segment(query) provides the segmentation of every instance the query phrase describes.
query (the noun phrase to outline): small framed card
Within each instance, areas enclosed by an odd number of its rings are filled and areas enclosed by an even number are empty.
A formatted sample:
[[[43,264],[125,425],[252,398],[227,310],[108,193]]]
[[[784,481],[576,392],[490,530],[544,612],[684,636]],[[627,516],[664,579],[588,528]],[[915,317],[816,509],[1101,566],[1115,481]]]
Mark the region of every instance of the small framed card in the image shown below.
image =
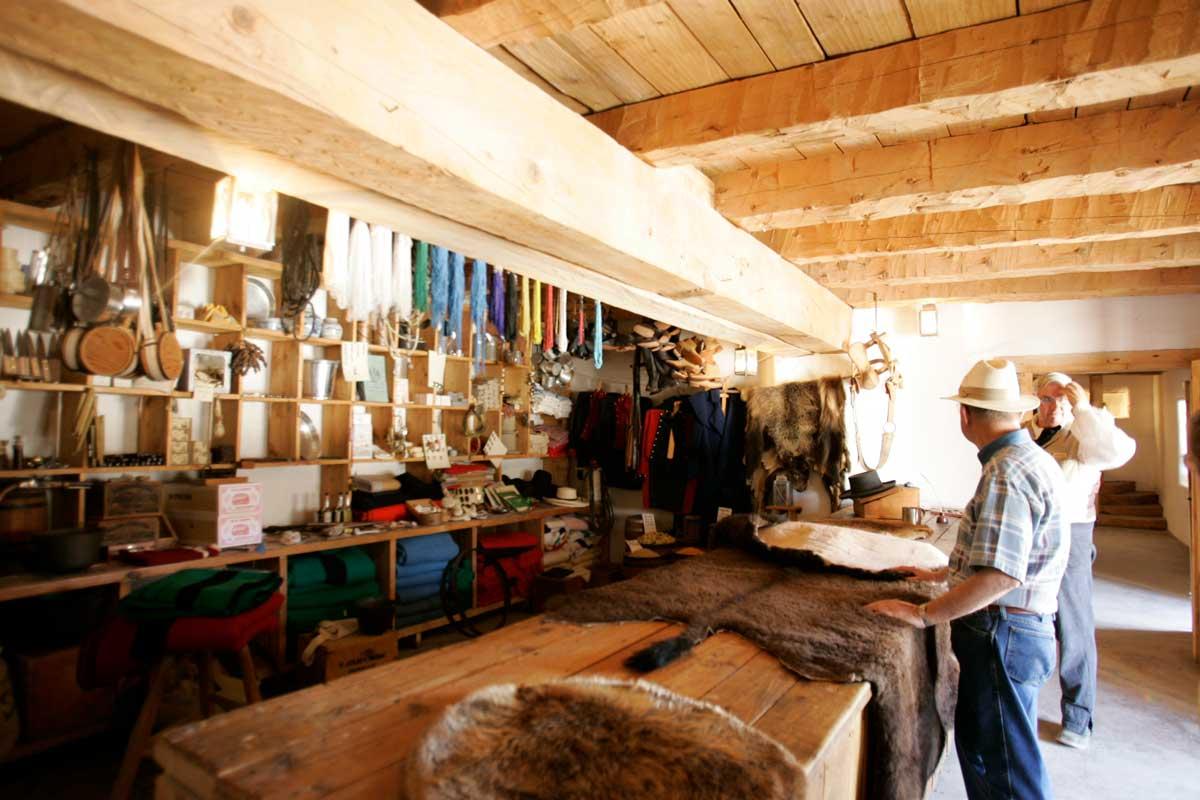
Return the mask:
[[[358,382],[357,389],[360,401],[388,403],[388,376],[385,356],[371,353],[367,358],[369,376],[366,380]]]

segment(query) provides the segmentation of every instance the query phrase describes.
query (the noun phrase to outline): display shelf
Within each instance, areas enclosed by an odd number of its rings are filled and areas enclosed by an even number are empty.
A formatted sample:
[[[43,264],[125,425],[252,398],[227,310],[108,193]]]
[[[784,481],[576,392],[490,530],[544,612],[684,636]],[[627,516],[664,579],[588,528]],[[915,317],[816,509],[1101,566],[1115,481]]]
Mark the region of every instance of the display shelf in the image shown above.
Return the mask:
[[[146,473],[153,472],[179,472],[232,470],[235,466],[232,462],[208,465],[165,465],[76,467],[12,470],[0,471],[0,479],[22,479],[34,477],[49,477],[70,475],[103,474],[134,472]]]
[[[256,395],[221,395],[222,399],[229,398],[235,399],[240,398],[243,402],[250,403],[294,403],[303,402],[298,398],[276,397],[271,397]]]
[[[240,333],[244,330],[240,325],[230,322],[207,321],[176,317],[174,320],[175,326],[178,330],[212,334],[231,333]]]
[[[339,458],[323,458],[321,459],[287,459],[283,460],[271,459],[243,459],[238,462],[238,469],[258,469],[285,468],[305,466],[330,466],[345,465],[349,463],[349,459]]]
[[[213,268],[219,268],[235,266],[244,268],[249,275],[271,279],[279,279],[282,274],[282,265],[278,262],[271,261],[242,253],[230,251],[214,244],[204,245],[171,239],[168,244],[169,249],[175,251],[183,262]]]
[[[284,332],[261,328],[252,327],[248,327],[243,330],[243,338],[249,338],[273,341],[286,341],[292,339],[292,335]]]
[[[32,306],[32,297],[28,295],[18,294],[0,293],[0,306],[21,309],[30,309]]]
[[[89,384],[69,383],[51,383],[28,381],[0,380],[0,387],[8,390],[21,391],[62,392],[74,392],[79,393],[90,389],[98,394],[187,399],[193,398],[192,392],[172,391],[165,391],[149,388],[133,387],[98,386]]]

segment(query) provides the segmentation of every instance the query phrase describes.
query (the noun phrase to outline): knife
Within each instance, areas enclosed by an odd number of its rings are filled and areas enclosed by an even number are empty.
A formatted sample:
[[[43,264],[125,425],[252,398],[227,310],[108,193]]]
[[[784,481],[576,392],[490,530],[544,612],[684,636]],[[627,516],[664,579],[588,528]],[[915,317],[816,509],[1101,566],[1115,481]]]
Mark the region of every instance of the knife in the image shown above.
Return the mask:
[[[47,382],[53,382],[54,380],[52,373],[50,360],[47,355],[47,351],[45,337],[38,333],[35,337],[37,361],[40,367],[40,379]]]
[[[16,342],[17,350],[18,372],[21,379],[33,379],[34,373],[31,363],[30,345],[27,333],[18,332]]]
[[[12,337],[12,333],[10,329],[4,329],[3,334],[0,338],[0,347],[3,351],[2,360],[0,360],[0,369],[5,377],[12,378],[18,377],[18,365],[15,353]]]

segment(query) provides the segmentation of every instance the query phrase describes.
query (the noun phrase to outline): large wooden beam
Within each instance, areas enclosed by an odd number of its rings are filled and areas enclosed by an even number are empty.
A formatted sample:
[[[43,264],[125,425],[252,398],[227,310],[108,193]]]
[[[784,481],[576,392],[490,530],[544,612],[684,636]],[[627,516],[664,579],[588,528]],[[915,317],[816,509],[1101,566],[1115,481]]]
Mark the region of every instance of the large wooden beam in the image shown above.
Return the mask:
[[[1165,350],[1119,351],[1022,356],[1008,356],[1020,372],[1043,374],[1053,371],[1059,371],[1075,375],[1159,372],[1169,370],[1190,368],[1191,362],[1200,358],[1200,349],[1169,349]]]
[[[0,4],[0,45],[91,79],[123,93],[171,111],[234,140],[444,217],[455,219],[569,263],[581,264],[633,287],[675,298],[717,317],[800,348],[822,351],[841,348],[850,327],[847,306],[759,242],[722,219],[691,175],[651,168],[447,27],[411,0],[359,2],[350,14],[321,4],[297,4],[283,0],[226,0],[198,5],[187,0],[29,0]]]
[[[829,288],[866,288],[883,285],[888,287],[936,282],[961,282],[1007,278],[1046,276],[1080,272],[1125,271],[1192,266],[1200,265],[1200,234],[1177,237],[1162,237],[1048,246],[1014,247],[960,252],[883,256],[860,260],[808,264],[801,267],[812,277]]]
[[[511,42],[525,42],[570,31],[582,25],[602,21],[622,12],[659,2],[661,0],[418,0],[422,5],[460,33],[485,49]]]
[[[1200,232],[1200,190],[1194,185],[1177,185],[1135,193],[1064,198],[1011,206],[994,206],[978,210],[937,213],[770,230],[756,236],[796,264],[903,254],[965,252],[993,248],[1080,243],[1139,237],[1157,237]]]
[[[892,306],[915,305],[930,302],[1000,302],[1081,299],[1102,297],[1159,295],[1200,293],[1200,266],[1169,269],[1115,272],[1077,273],[1057,276],[909,285],[871,289],[836,290],[838,295],[855,307],[869,307],[876,303]]]
[[[1195,1],[1151,2],[1144,0],[1096,0],[1042,13],[1006,19],[737,82],[702,88],[597,114],[589,118],[622,143],[654,164],[728,165],[740,161],[747,165],[761,161],[760,151],[787,148],[811,157],[843,144],[855,148],[978,130],[1019,115],[1097,104],[1200,83],[1200,12]]]
[[[729,217],[750,230],[788,227],[1035,202],[1052,198],[1130,192],[1200,180],[1200,101],[1195,101],[959,136],[821,158],[778,162],[720,175],[716,181],[719,208]]]
[[[336,208],[370,222],[384,224],[423,240],[435,242],[536,279],[565,287],[590,298],[715,337],[774,352],[795,350],[779,340],[728,322],[689,305],[632,286],[576,264],[572,264],[451,219],[447,219],[320,172],[307,169],[199,127],[181,117],[117,93],[94,82],[0,49],[0,97],[56,114],[69,121],[90,125],[106,134],[136,142],[152,141],[169,154],[229,174],[267,176],[279,191],[323,207]],[[6,218],[16,220],[24,207],[0,208]]]

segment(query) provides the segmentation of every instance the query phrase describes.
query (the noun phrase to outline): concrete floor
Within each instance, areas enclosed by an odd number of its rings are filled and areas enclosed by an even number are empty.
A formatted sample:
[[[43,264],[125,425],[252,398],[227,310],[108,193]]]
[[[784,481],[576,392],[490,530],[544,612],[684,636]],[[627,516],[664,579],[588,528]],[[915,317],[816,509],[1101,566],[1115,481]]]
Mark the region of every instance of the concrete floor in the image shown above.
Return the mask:
[[[1054,742],[1060,728],[1059,693],[1057,674],[1048,681],[1040,696],[1039,711],[1042,747],[1057,800],[1104,800],[1108,798],[1200,798],[1200,667],[1191,658],[1187,548],[1166,533],[1100,527],[1095,536],[1098,553],[1094,568],[1094,597],[1099,655],[1099,683],[1092,744],[1087,751],[1072,750]],[[936,800],[956,800],[966,797],[956,757],[950,753],[932,797]]]

